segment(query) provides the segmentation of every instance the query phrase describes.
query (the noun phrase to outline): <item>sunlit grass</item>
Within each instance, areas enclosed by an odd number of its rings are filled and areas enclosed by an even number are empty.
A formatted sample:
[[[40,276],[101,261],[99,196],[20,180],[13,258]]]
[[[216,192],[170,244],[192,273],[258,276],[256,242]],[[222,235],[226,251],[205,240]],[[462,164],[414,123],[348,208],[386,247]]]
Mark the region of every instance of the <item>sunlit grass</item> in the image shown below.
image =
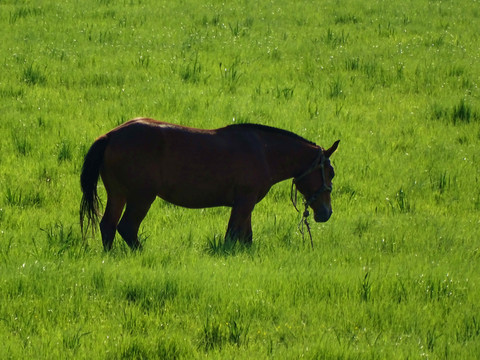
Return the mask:
[[[306,3],[292,2],[228,4],[130,1],[121,4],[104,0],[77,3],[1,4],[0,21],[3,29],[0,89],[0,135],[0,354],[0,358],[247,358],[399,358],[444,358],[475,359],[480,350],[478,217],[480,209],[478,150],[480,139],[478,49],[476,22],[479,14],[473,3],[435,2]],[[193,126],[213,128],[233,123],[255,122],[288,129],[325,147],[341,138],[340,148],[331,159],[336,171],[332,197],[334,214],[325,225],[311,221],[314,251],[298,231],[299,216],[289,201],[289,183],[277,184],[253,212],[253,244],[249,247],[222,242],[229,215],[228,209],[187,210],[155,201],[140,230],[144,251],[132,254],[118,235],[111,253],[104,254],[98,232],[83,241],[78,224],[79,176],[82,160],[94,138],[137,115]],[[105,192],[100,184],[99,191],[105,204]]]

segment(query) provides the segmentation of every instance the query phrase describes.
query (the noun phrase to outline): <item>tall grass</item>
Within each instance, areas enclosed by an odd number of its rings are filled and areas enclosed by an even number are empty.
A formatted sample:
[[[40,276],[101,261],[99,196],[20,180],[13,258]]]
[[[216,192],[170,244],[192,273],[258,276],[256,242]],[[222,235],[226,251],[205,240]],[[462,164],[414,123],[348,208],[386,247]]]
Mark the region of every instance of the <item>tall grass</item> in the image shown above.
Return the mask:
[[[478,36],[474,25],[479,14],[474,2],[399,2],[388,1],[331,3],[279,1],[273,3],[251,2],[220,3],[129,1],[120,3],[104,0],[75,3],[3,3],[0,19],[3,31],[0,89],[0,105],[2,110],[0,160],[0,358],[149,358],[170,359],[213,358],[342,358],[444,358],[475,359],[480,352],[479,269],[478,225],[480,202],[478,157],[480,138],[479,106]],[[142,253],[131,253],[118,235],[112,253],[104,254],[98,234],[82,239],[78,224],[79,174],[84,156],[95,137],[136,116],[148,116],[185,125],[212,128],[240,122],[262,123],[287,129],[327,147],[340,138],[342,143],[332,159],[336,174],[332,197],[334,214],[327,224],[311,224],[315,250],[298,233],[298,215],[289,202],[289,183],[275,185],[253,212],[253,244],[250,248],[222,242],[229,215],[228,209],[187,210],[156,200],[141,227]],[[100,184],[99,191],[105,204],[105,191]]]

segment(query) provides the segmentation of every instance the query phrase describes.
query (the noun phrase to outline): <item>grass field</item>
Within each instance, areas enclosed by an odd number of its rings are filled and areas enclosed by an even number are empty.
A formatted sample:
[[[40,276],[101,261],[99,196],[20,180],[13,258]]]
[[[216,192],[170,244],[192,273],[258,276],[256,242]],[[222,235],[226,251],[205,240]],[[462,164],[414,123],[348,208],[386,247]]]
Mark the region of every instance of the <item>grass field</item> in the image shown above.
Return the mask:
[[[213,358],[224,359],[477,359],[480,352],[480,89],[480,38],[478,32],[479,4],[476,0],[299,2],[282,0],[218,2],[130,0],[44,1],[0,0],[0,340],[0,358],[171,359]],[[132,254],[117,236],[112,253],[103,253],[99,233],[82,242],[78,220],[80,198],[79,175],[83,157],[94,139],[124,121],[141,115],[194,127],[214,128],[237,122],[259,123],[284,128],[326,147],[341,138],[340,147],[331,160],[336,170],[332,218],[325,224],[312,224],[315,249],[297,231],[298,216],[289,200],[289,182],[276,185],[253,212],[253,247],[227,250],[221,245],[229,214],[228,209],[186,210],[157,200],[140,228],[144,251]]]

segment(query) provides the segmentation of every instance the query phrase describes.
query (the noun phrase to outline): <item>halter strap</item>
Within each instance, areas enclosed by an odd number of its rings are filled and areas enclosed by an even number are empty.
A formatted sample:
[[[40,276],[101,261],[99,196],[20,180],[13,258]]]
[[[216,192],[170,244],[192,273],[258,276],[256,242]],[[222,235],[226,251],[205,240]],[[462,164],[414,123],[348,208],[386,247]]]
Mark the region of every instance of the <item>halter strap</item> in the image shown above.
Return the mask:
[[[325,158],[322,147],[321,149],[320,147],[317,156],[311,166],[304,172],[300,175],[292,179],[291,190],[291,200],[293,205],[295,209],[299,212],[299,211],[296,205],[297,203],[297,192],[298,192],[296,184],[302,179],[313,172],[318,168],[320,168],[322,177],[323,183],[322,187],[313,194],[309,199],[305,199],[305,203],[307,207],[313,203],[318,197],[321,193],[326,192],[331,192],[333,187],[326,185],[325,178],[325,172],[324,168]]]
[[[305,234],[304,227],[305,226],[307,230],[309,235],[312,248],[313,250],[313,241],[308,220],[309,213],[308,208],[318,197],[318,196],[324,192],[332,192],[332,186],[326,185],[325,170],[324,171],[325,157],[322,148],[319,148],[318,154],[311,166],[303,173],[297,177],[292,178],[291,191],[291,200],[294,207],[298,212],[300,212],[297,207],[297,198],[298,190],[296,185],[298,181],[310,174],[318,168],[320,168],[323,182],[323,186],[307,199],[304,199],[304,203],[305,209],[302,215],[302,218],[298,226],[303,238]]]
[[[311,173],[316,169],[320,162],[323,164],[323,150],[324,149],[320,148],[319,149],[317,156],[311,166],[303,173],[297,177],[294,177],[293,180],[295,183],[299,181]]]

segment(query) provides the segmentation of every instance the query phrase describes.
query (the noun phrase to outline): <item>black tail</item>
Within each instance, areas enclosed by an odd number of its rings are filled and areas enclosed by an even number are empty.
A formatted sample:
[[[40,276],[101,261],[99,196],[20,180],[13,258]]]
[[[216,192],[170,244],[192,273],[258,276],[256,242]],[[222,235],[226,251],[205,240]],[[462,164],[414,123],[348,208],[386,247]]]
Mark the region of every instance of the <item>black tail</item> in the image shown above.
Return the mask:
[[[80,182],[83,195],[81,200],[80,209],[80,223],[82,235],[84,235],[91,224],[93,230],[98,223],[99,211],[99,204],[100,202],[97,191],[97,185],[100,172],[100,168],[103,162],[104,152],[108,143],[108,136],[102,136],[94,142],[85,156],[80,178]],[[87,220],[87,224],[84,229],[84,223],[85,217]]]

